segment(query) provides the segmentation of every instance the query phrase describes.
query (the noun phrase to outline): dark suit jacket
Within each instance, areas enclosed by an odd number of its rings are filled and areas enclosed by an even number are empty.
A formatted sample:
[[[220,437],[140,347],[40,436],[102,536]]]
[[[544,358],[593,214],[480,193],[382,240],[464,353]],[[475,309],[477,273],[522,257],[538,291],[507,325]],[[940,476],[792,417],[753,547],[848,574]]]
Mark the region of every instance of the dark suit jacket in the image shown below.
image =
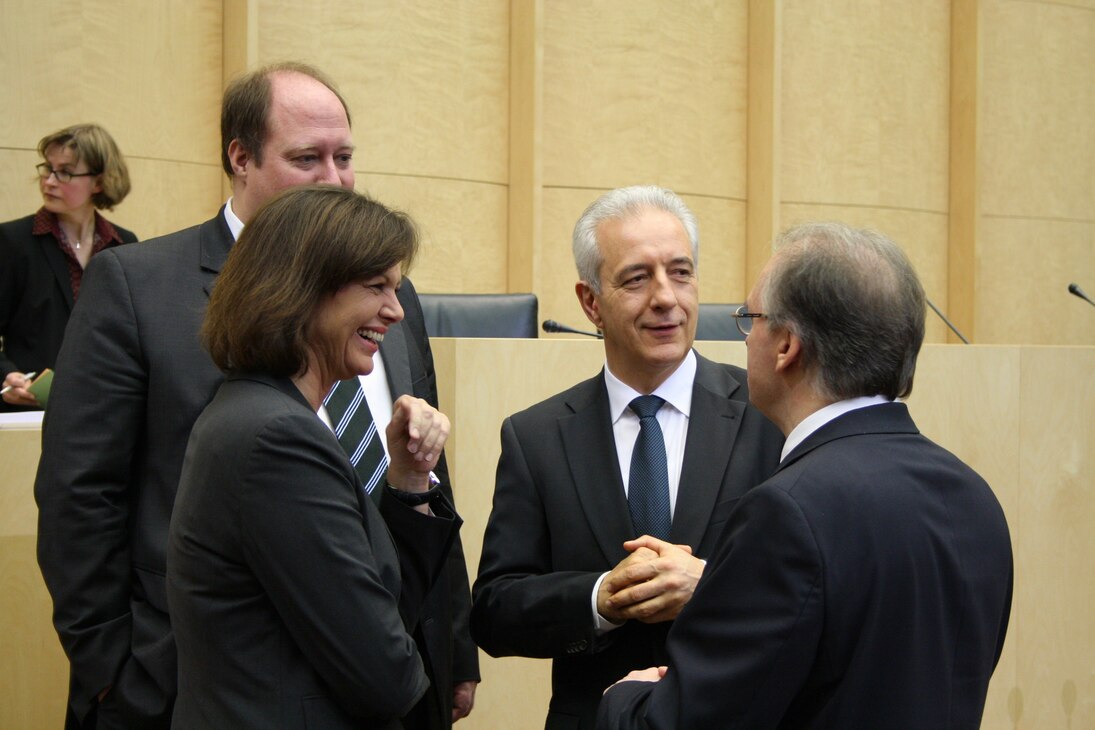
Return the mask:
[[[473,589],[472,636],[492,656],[516,655],[553,658],[553,691],[547,724],[548,728],[591,728],[602,691],[632,668],[665,664],[664,640],[669,625],[632,622],[598,637],[593,628],[591,597],[596,579],[626,557],[622,542],[637,536],[631,524],[610,421],[608,394],[601,374],[504,421],[493,508],[485,535],[479,574]],[[772,474],[784,439],[768,420],[748,405],[744,370],[699,357],[682,470],[670,540],[691,545],[698,558],[713,556],[731,509],[745,492]]]
[[[71,665],[69,705],[78,718],[85,717],[100,689],[114,685],[100,708],[100,725],[107,716],[123,717],[122,724],[154,719],[160,728],[168,725],[176,686],[175,651],[168,620],[164,584],[166,535],[187,441],[194,422],[224,379],[201,346],[198,335],[210,292],[233,242],[222,212],[198,226],[141,244],[106,250],[95,256],[87,268],[69,334],[59,355],[49,408],[43,426],[43,450],[34,492],[40,509],[37,557],[54,602],[54,622]],[[406,281],[400,295],[407,315],[403,358],[390,346],[384,355],[392,378],[401,377],[415,395],[436,403],[432,361],[413,287]],[[432,636],[447,637],[447,616],[431,625]],[[453,591],[457,605],[462,597],[467,615],[467,588]],[[435,654],[444,657],[447,647],[439,642]],[[461,561],[459,572],[466,587],[466,571]]]
[[[0,224],[0,335],[3,339],[3,346],[0,350],[0,379],[9,372],[39,372],[54,367],[74,301],[66,259],[51,234],[32,235],[33,215],[22,218]],[[125,243],[134,242],[137,238],[132,232],[115,225],[115,229]],[[0,410],[13,409],[10,405],[0,402]]]
[[[986,483],[958,459],[919,434],[904,404],[885,404],[848,412],[820,428],[789,454],[774,477],[747,495],[730,518],[725,547],[708,565],[693,598],[678,617],[668,639],[669,673],[659,683],[625,682],[608,691],[601,705],[597,728],[707,729],[892,728],[979,728],[989,678],[998,660],[1008,623],[1012,583],[1012,557],[1008,530],[1000,505]]]
[[[167,593],[179,659],[179,692],[172,723],[177,730],[196,728],[402,728],[398,720],[423,696],[429,684],[417,649],[405,626],[414,626],[426,592],[444,568],[446,555],[460,523],[443,499],[431,505],[436,516],[424,515],[383,494],[379,509],[360,487],[359,479],[338,442],[290,380],[253,375],[231,375],[196,422],[189,441],[172,518],[168,547]]]

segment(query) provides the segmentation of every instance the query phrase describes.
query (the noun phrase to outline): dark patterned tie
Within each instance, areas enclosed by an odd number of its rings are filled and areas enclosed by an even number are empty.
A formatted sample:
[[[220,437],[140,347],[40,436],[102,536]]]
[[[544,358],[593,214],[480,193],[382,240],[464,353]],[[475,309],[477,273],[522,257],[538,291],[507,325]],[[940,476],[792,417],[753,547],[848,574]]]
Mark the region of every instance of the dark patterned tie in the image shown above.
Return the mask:
[[[630,403],[631,410],[637,414],[640,420],[640,429],[632,455],[629,480],[628,501],[633,524],[637,535],[647,534],[665,540],[669,538],[671,519],[667,459],[663,435],[656,416],[664,401],[656,396],[649,395],[636,398]]]
[[[380,490],[376,488],[386,471],[388,463],[381,441],[358,378],[337,382],[325,399],[324,403],[333,426],[335,434],[358,474],[362,487],[375,501],[379,501]]]

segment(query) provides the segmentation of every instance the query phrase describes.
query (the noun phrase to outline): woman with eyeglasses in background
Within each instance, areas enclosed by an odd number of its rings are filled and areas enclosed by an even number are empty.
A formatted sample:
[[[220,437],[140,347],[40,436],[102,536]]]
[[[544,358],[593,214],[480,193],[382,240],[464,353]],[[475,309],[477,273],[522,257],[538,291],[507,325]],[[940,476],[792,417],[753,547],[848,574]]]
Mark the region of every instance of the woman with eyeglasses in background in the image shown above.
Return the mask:
[[[91,257],[105,248],[138,240],[133,233],[111,223],[98,213],[99,209],[112,210],[130,192],[130,179],[125,161],[110,133],[96,124],[80,124],[46,135],[37,146],[43,161],[35,167],[44,204],[34,215],[0,224],[0,369],[4,390],[0,411],[24,410],[42,407],[28,388],[27,374],[53,367],[73,305],[78,296],[83,273]]]

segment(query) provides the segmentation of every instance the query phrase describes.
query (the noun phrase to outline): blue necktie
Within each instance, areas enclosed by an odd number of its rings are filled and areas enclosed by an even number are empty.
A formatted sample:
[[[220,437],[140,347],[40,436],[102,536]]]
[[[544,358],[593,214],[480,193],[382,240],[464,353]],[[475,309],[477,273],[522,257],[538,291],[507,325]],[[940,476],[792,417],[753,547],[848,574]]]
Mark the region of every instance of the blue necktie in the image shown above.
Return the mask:
[[[656,396],[648,395],[635,398],[630,404],[631,410],[637,414],[640,420],[640,429],[632,455],[629,480],[628,503],[636,536],[646,534],[665,540],[669,538],[671,519],[667,459],[663,435],[656,416],[664,401]]]
[[[335,434],[358,474],[362,487],[375,501],[379,501],[380,491],[376,487],[386,472],[388,461],[373,419],[358,378],[353,378],[336,383],[323,402],[333,425]]]

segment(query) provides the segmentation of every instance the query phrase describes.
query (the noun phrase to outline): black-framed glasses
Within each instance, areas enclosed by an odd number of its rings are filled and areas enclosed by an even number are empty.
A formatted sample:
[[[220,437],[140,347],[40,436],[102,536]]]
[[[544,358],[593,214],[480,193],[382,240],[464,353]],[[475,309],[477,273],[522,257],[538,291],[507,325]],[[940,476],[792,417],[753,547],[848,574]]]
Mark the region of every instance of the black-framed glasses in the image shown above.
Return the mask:
[[[56,177],[57,181],[61,183],[68,183],[75,177],[94,176],[100,174],[96,172],[75,173],[70,171],[53,169],[49,164],[44,162],[36,165],[36,169],[39,176],[42,180],[48,179],[51,174]]]
[[[766,314],[746,311],[746,305],[742,304],[732,315],[735,319],[736,326],[743,336],[749,336],[753,326],[753,320],[759,318],[766,317]]]

